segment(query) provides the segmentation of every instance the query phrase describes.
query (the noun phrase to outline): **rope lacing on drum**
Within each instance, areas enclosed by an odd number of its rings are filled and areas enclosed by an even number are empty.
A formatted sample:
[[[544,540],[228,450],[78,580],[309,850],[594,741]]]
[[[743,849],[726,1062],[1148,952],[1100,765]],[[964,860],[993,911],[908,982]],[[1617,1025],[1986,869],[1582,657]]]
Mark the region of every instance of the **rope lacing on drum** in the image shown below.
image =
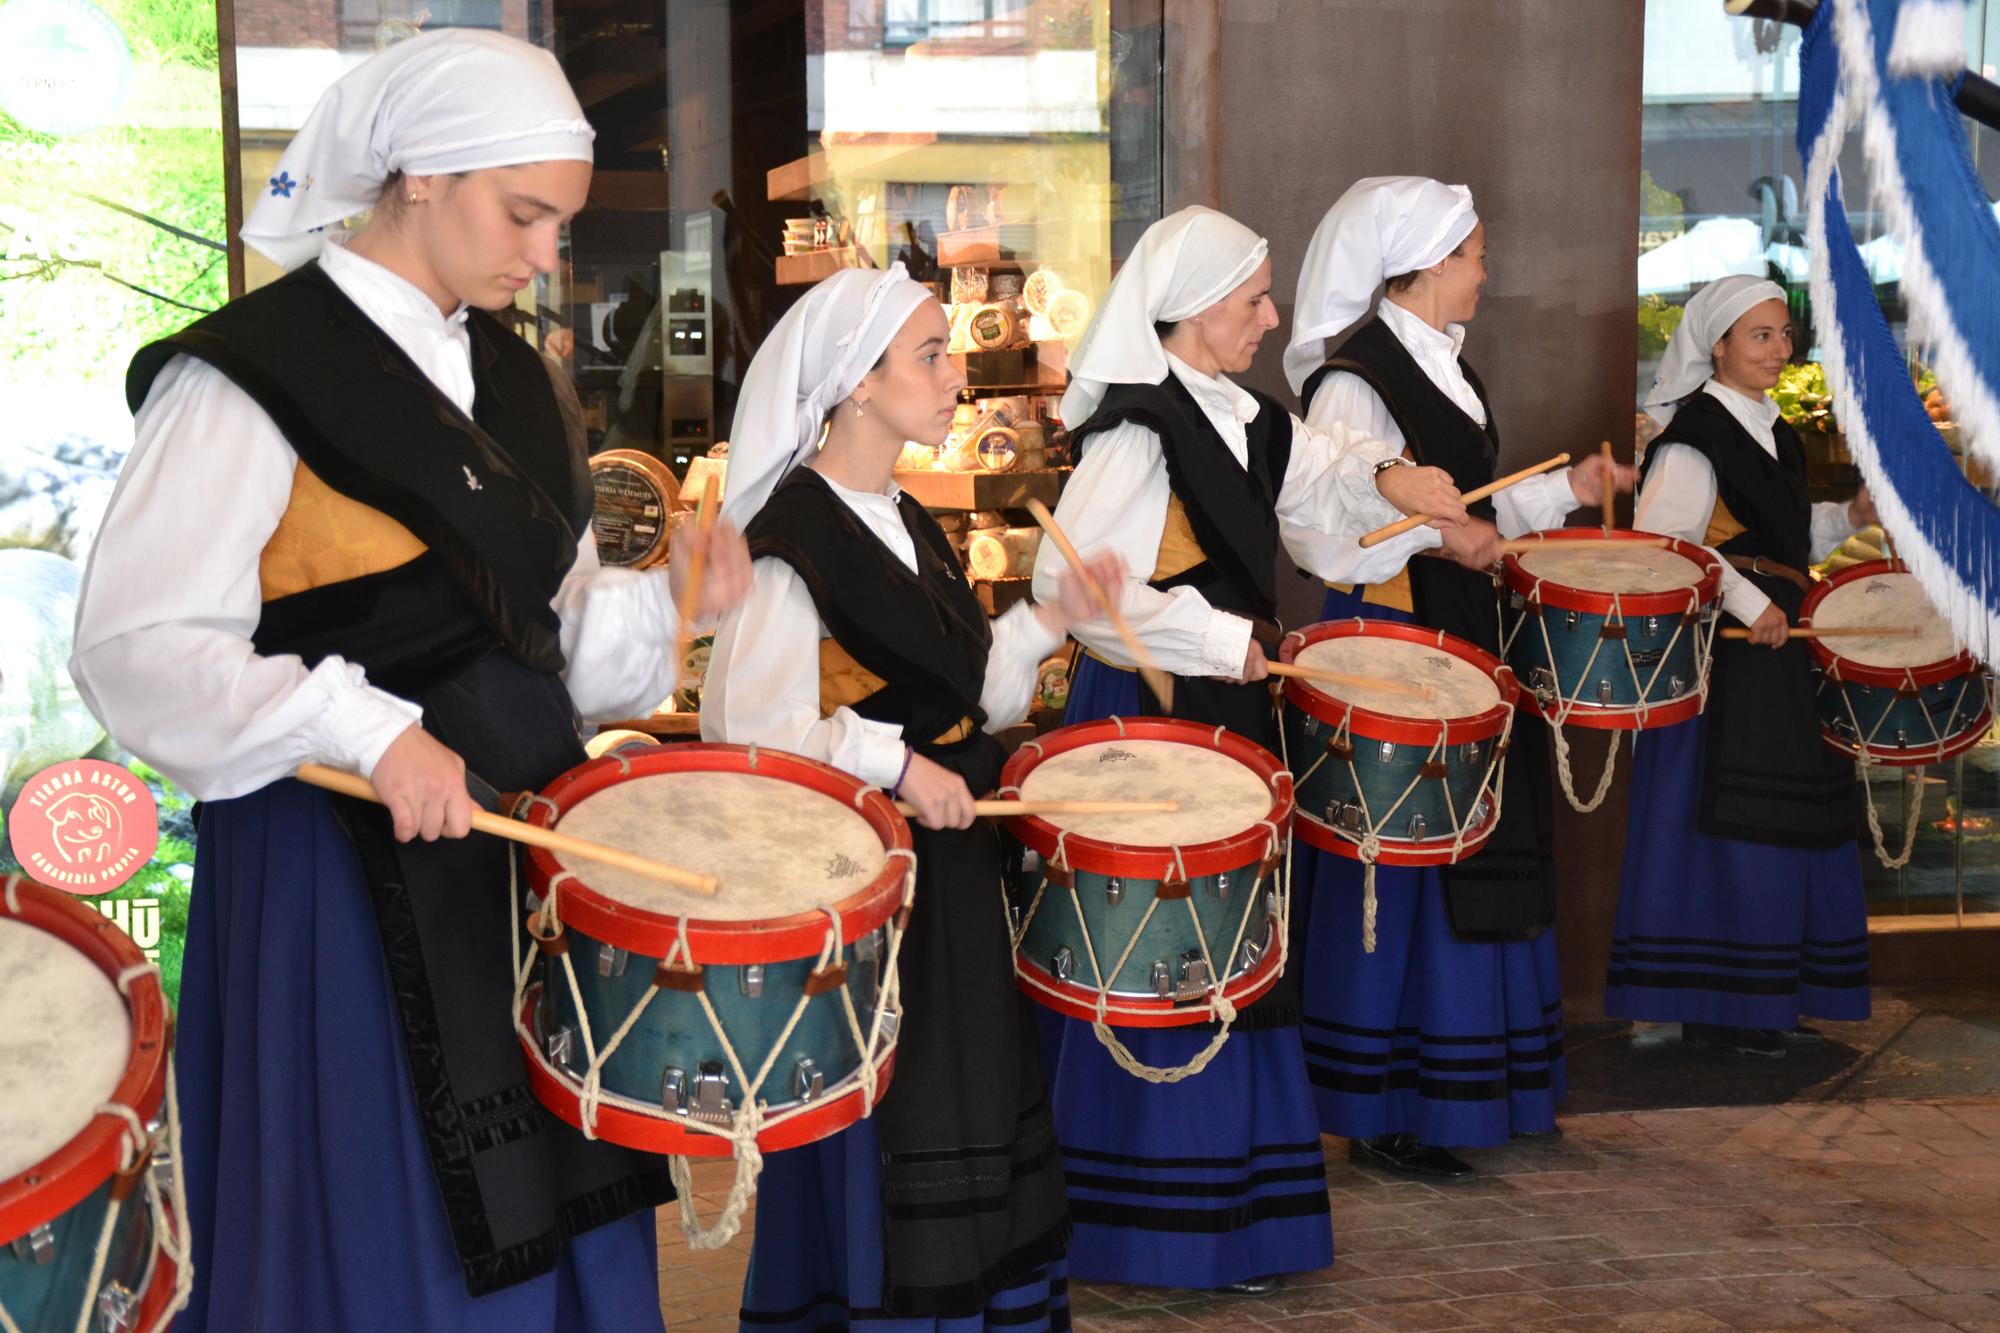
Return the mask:
[[[1920,827],[1925,785],[1921,773],[1912,766],[1904,786],[1914,789],[1906,802],[1903,849],[1893,857],[1886,850],[1886,840],[1869,774],[1880,762],[1871,751],[1892,710],[1885,707],[1864,736],[1851,693],[1841,687],[1839,693],[1854,738],[1857,780],[1862,784],[1867,822],[1878,860],[1886,869],[1901,870],[1911,861]],[[1913,669],[1904,666],[1898,692],[1919,699],[1919,710],[1932,737],[1927,756],[1923,746],[1916,753],[1925,763],[1942,762],[1950,740],[1940,732],[1929,708],[1921,704],[1921,688],[1915,680]],[[1958,717],[1973,676],[1960,677],[1959,690],[1945,716]],[[1821,687],[1843,685],[1838,659],[1827,669]]]
[[[731,1187],[714,1226],[704,1228],[696,1215],[688,1164],[683,1156],[670,1156],[670,1172],[680,1199],[680,1223],[692,1249],[719,1249],[737,1235],[763,1165],[759,1134],[845,1093],[837,1085],[822,1098],[772,1115],[759,1093],[814,997],[803,989],[788,1019],[752,1078],[705,990],[692,991],[742,1093],[740,1105],[725,1124],[713,1124],[604,1090],[603,1070],[662,988],[666,971],[699,971],[688,933],[688,917],[677,917],[674,937],[647,987],[600,1052],[577,980],[573,952],[564,948],[557,956],[571,1000],[587,1066],[581,1078],[553,1063],[524,1022],[534,954],[521,961],[519,931],[514,927],[517,964],[513,1022],[517,1036],[539,1066],[576,1096],[584,1137],[594,1140],[600,1107],[608,1103],[622,1112],[674,1124],[685,1132],[711,1135],[729,1142],[735,1165]],[[900,1016],[899,959],[903,933],[894,914],[883,927],[887,941],[882,987],[868,1032],[863,1034],[849,987],[839,983],[842,1009],[861,1060],[851,1079],[859,1085],[866,1115],[879,1095],[879,1068],[886,1057],[884,1029],[889,1014]],[[565,872],[556,876],[533,918],[542,929],[537,941],[559,939],[563,929],[558,910],[561,886],[572,877]],[[828,920],[814,970],[822,975],[841,955],[844,926],[837,906],[822,905]],[[915,857],[909,848],[891,848],[886,859],[904,861],[902,907],[907,908],[913,896]],[[520,920],[518,867],[510,857],[510,921]]]
[[[23,876],[18,873],[11,873],[7,876],[4,892],[4,900],[7,912],[11,915],[19,915],[21,911],[18,893],[19,886],[23,881]]]

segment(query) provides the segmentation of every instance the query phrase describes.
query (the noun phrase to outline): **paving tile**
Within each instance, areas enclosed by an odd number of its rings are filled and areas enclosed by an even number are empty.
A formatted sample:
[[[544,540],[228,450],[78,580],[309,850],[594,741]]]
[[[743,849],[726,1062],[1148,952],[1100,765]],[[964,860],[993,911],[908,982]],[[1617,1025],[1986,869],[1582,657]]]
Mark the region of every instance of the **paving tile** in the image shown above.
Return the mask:
[[[2000,1318],[2000,1300],[1989,1294],[1959,1294],[1903,1297],[1900,1301],[1915,1313],[1924,1317],[1950,1322],[1981,1318]]]
[[[1477,1324],[1512,1328],[1539,1320],[1563,1317],[1572,1313],[1542,1297],[1530,1294],[1500,1294],[1458,1300],[1451,1303],[1453,1308]]]
[[[1538,1285],[1508,1269],[1483,1269],[1430,1275],[1427,1280],[1458,1296],[1469,1297],[1536,1291],[1542,1290]]]
[[[2000,1268],[1988,1267],[1928,1267],[1913,1270],[1915,1276],[1942,1292],[1962,1293],[2000,1292]]]
[[[1479,1327],[1478,1323],[1461,1313],[1450,1303],[1441,1301],[1420,1302],[1360,1307],[1351,1312],[1369,1327],[1389,1330],[1393,1333],[1429,1333],[1433,1330],[1447,1330]]]
[[[1689,1310],[1660,1310],[1618,1316],[1614,1322],[1618,1328],[1640,1333],[1708,1333],[1712,1330],[1731,1330],[1731,1325],[1699,1311]]]
[[[1823,1280],[1852,1297],[1894,1297],[1931,1294],[1936,1290],[1916,1275],[1901,1269],[1887,1268],[1869,1268],[1847,1273],[1824,1273]]]

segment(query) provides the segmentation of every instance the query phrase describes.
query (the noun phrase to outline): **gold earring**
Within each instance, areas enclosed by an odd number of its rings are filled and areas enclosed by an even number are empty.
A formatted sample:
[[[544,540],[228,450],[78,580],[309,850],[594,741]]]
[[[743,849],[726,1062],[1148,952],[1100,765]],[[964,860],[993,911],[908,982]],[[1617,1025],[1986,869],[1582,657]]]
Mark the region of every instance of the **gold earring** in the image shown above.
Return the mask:
[[[853,403],[857,418],[865,416],[865,401],[854,398]]]
[[[412,191],[407,197],[409,205],[417,205],[420,201],[419,196]]]

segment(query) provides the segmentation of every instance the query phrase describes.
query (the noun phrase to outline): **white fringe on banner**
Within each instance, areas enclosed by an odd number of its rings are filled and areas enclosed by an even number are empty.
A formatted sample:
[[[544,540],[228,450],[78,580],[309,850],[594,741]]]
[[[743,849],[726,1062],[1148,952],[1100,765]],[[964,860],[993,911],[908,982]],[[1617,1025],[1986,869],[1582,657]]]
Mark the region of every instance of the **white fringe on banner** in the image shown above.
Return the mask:
[[[1963,0],[1902,0],[1887,61],[1889,72],[1896,77],[1953,77],[1966,67],[1966,41],[1967,7]]]

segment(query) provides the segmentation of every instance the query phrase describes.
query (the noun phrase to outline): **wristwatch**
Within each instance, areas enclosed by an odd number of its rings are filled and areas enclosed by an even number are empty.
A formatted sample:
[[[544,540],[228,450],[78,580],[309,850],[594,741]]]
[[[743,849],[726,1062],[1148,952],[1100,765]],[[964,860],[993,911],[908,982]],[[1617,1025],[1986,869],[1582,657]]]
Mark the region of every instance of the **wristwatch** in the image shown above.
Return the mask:
[[[1395,455],[1377,462],[1373,468],[1373,475],[1378,477],[1382,473],[1390,468],[1397,466],[1416,466],[1415,461],[1400,455]]]

